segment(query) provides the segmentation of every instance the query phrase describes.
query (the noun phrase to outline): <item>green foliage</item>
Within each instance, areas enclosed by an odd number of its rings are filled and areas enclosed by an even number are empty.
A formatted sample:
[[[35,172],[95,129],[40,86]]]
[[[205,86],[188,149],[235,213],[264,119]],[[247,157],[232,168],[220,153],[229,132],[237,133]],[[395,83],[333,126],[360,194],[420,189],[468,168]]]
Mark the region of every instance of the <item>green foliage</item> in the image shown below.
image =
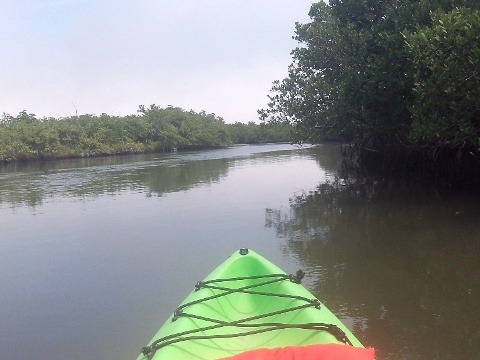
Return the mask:
[[[267,119],[271,122],[284,122],[294,124],[297,131],[308,140],[314,141],[315,132],[310,131],[321,123],[325,129],[331,128],[333,124],[328,114],[338,95],[338,91],[334,85],[337,76],[335,67],[333,63],[337,45],[335,41],[338,37],[338,27],[333,20],[330,7],[322,3],[313,4],[309,14],[314,21],[305,25],[297,24],[296,39],[305,46],[293,50],[294,61],[289,68],[289,76],[282,81],[275,81],[272,90],[273,95],[269,96],[269,109],[259,111],[263,119]]]
[[[417,32],[405,35],[415,69],[415,86],[414,90],[415,98],[411,108],[413,117],[412,130],[412,138],[416,141],[453,147],[480,147],[480,35],[480,12],[465,8],[457,8],[447,13],[432,13],[432,25],[420,28]]]
[[[178,150],[204,149],[227,146],[238,143],[285,142],[290,139],[291,126],[287,124],[266,124],[244,123],[226,124],[221,117],[203,112],[186,111],[177,107],[162,108],[154,104],[149,107],[140,106],[137,115],[130,115],[123,117],[110,116],[106,114],[98,116],[88,114],[59,119],[48,118],[37,119],[35,115],[23,111],[15,117],[4,113],[0,122],[0,161],[45,159],[49,159],[149,152],[168,152]]]
[[[353,143],[360,149],[399,153],[415,147],[432,146],[458,147],[465,143],[478,145],[480,82],[478,73],[480,58],[480,33],[478,16],[479,0],[331,0],[328,4],[323,2],[313,3],[309,13],[312,22],[297,25],[295,38],[301,45],[292,51],[293,59],[287,78],[273,83],[268,108],[259,111],[260,118],[272,122],[285,122],[293,124],[298,138],[313,142],[331,138]]]
[[[265,124],[267,123],[256,124],[253,122],[249,122],[248,124],[237,122],[229,126],[233,142],[239,144],[254,144],[263,143],[286,142],[290,141],[292,128],[289,124],[283,123],[275,123]]]
[[[4,113],[0,126],[0,160],[21,160],[92,156],[156,151],[171,151],[177,149],[187,149],[206,148],[224,146],[231,144],[230,133],[228,127],[221,118],[213,114],[187,112],[179,108],[162,108],[152,104],[148,109],[141,105],[139,115],[131,115],[124,117],[117,117],[104,114],[100,116],[90,115],[83,115],[60,119],[37,119],[34,114],[28,114],[25,110],[15,117]]]
[[[297,24],[296,39],[303,45],[293,51],[294,61],[289,69],[289,77],[280,82],[275,82],[272,91],[274,95],[270,97],[269,109],[263,111],[264,116],[275,121],[286,121],[298,124],[296,128],[305,139],[313,141],[326,138],[337,138],[367,143],[386,135],[401,133],[409,118],[406,103],[411,82],[404,74],[409,73],[409,65],[400,30],[404,27],[402,19],[396,19],[392,9],[387,2],[357,1],[332,1],[330,5],[320,2],[312,5],[309,15],[313,21],[306,24]]]

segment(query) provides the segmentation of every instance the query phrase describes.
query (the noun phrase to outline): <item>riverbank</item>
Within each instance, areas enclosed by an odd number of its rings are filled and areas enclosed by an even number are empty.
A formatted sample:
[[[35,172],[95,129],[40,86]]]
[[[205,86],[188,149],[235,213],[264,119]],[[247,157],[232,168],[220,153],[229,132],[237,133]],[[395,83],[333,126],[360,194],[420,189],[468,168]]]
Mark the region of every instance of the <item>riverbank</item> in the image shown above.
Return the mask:
[[[83,115],[60,119],[50,118],[39,119],[34,115],[23,111],[17,116],[4,115],[0,122],[0,163],[19,161],[47,160],[147,153],[162,153],[219,148],[241,143],[285,142],[290,139],[289,133],[292,126],[281,124],[270,125],[250,123],[226,124],[221,117],[203,112],[198,113],[173,107],[161,108],[152,104],[148,109],[141,106],[138,114],[121,117],[104,114],[100,116],[92,115]]]

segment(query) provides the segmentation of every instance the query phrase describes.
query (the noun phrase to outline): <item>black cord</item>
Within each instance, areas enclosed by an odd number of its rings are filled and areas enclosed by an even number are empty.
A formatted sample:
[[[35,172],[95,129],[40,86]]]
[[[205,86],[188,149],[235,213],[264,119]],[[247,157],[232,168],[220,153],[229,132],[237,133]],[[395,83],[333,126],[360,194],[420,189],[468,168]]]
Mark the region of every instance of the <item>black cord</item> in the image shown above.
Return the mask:
[[[198,282],[195,287],[195,291],[202,289],[218,290],[222,292],[180,305],[175,311],[172,321],[176,321],[180,317],[187,317],[213,323],[214,324],[169,335],[156,340],[149,346],[142,348],[142,353],[151,359],[157,350],[166,346],[180,342],[194,340],[203,340],[235,337],[252,335],[271,331],[287,329],[306,329],[311,330],[326,331],[333,335],[337,340],[350,345],[352,344],[343,331],[335,325],[322,323],[308,323],[292,324],[265,322],[267,323],[247,323],[249,322],[281,314],[304,309],[310,307],[320,308],[320,303],[316,298],[312,299],[301,296],[257,291],[251,289],[262,286],[285,280],[291,281],[299,284],[304,275],[303,271],[298,271],[296,275],[276,274],[261,275],[208,280]],[[184,312],[184,309],[190,306],[228,295],[237,293],[288,298],[305,302],[304,304],[263,314],[233,321],[225,321],[194,314]],[[226,327],[249,328],[258,328],[253,330],[235,333],[226,334],[192,335],[196,333],[219,329]],[[231,281],[251,280],[253,279],[267,279],[265,281],[237,288],[231,288],[212,284]]]

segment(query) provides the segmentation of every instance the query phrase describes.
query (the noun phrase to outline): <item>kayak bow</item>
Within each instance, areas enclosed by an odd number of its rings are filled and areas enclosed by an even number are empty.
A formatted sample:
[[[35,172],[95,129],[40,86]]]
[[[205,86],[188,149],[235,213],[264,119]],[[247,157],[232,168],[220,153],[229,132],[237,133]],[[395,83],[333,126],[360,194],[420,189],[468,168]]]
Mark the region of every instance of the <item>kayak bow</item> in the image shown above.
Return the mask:
[[[336,316],[300,284],[303,274],[300,270],[296,275],[288,275],[275,265],[253,251],[241,248],[219,266],[202,281],[198,282],[193,290],[158,331],[148,345],[142,349],[142,353],[137,360],[182,359],[198,359],[211,360],[233,356],[232,359],[254,359],[249,354],[253,354],[257,351],[265,351],[261,356],[257,355],[256,359],[287,359],[288,354],[300,351],[315,351],[325,353],[327,347],[318,347],[322,344],[330,344],[327,351],[356,353],[355,359],[373,359],[373,349],[365,349],[358,339],[354,336]]]

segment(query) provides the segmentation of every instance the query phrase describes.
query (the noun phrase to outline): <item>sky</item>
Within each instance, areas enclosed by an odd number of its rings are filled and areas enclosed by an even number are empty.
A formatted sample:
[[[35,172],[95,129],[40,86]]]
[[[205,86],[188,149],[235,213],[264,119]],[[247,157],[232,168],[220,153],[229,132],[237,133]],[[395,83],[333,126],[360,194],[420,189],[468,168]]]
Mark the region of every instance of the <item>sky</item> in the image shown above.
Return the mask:
[[[40,117],[63,117],[86,114],[123,116],[136,113],[139,105],[155,104],[162,107],[172,106],[199,112],[203,110],[221,117],[228,123],[258,121],[257,109],[266,108],[272,81],[286,78],[288,65],[293,61],[290,52],[299,44],[293,39],[296,22],[304,23],[309,22],[308,12],[313,0],[0,0],[0,113],[15,115],[24,110]]]

